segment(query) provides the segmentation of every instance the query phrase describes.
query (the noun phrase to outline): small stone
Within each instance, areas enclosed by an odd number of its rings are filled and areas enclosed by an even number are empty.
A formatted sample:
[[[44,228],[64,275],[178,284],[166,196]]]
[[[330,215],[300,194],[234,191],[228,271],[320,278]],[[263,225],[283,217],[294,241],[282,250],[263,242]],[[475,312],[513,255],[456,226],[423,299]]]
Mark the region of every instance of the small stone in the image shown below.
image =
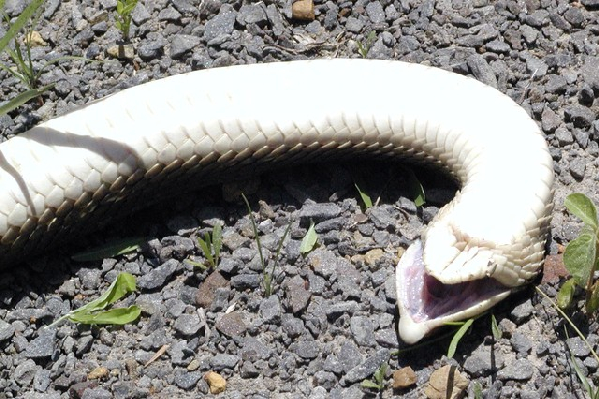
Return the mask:
[[[107,368],[103,367],[97,367],[89,372],[87,375],[87,380],[92,380],[97,379],[102,380],[107,378],[109,374],[109,370]]]
[[[390,353],[389,349],[383,349],[368,357],[365,361],[352,369],[341,379],[340,384],[346,386],[361,381],[362,381],[370,376],[379,369],[382,364],[388,361]]]
[[[213,371],[209,371],[204,375],[204,379],[209,386],[211,394],[218,394],[223,392],[226,388],[226,380],[219,374]]]
[[[576,179],[580,181],[584,178],[586,169],[586,163],[584,159],[580,158],[575,158],[571,160],[570,165],[570,174]]]
[[[362,316],[352,316],[350,322],[350,326],[352,334],[354,339],[359,345],[366,346],[374,346],[376,342],[374,334],[374,327],[375,327],[368,317]]]
[[[320,350],[318,343],[313,340],[306,339],[294,342],[290,347],[290,350],[300,357],[304,359],[313,359],[319,356]]]
[[[559,126],[561,122],[561,120],[557,114],[549,107],[545,107],[541,115],[541,122],[543,131],[550,133],[554,132]]]
[[[523,359],[518,359],[510,363],[503,369],[499,370],[498,374],[498,379],[503,381],[507,380],[524,381],[531,379],[533,374],[534,367],[529,360],[522,358]]]
[[[306,289],[306,283],[301,276],[295,276],[284,285],[285,289],[285,293],[292,311],[295,314],[304,311],[307,307],[311,297],[311,293]]]
[[[261,275],[255,274],[239,274],[241,275],[236,275],[231,278],[231,287],[237,290],[254,289],[259,288],[263,280]]]
[[[37,359],[42,360],[51,357],[54,353],[55,349],[57,329],[53,328],[43,328],[39,333],[38,337],[29,343],[25,349],[25,356],[32,359]]]
[[[510,341],[513,349],[517,352],[524,355],[530,352],[532,348],[532,344],[529,338],[525,334],[515,331]]]
[[[301,220],[302,224],[307,226],[312,220],[316,223],[326,220],[335,218],[335,217],[339,216],[342,210],[338,205],[330,203],[320,203],[318,204],[307,204],[303,206],[300,210],[298,215]]]
[[[191,389],[196,386],[198,382],[202,377],[201,372],[195,371],[190,371],[183,369],[175,369],[174,374],[174,384],[183,389],[187,390]]]
[[[568,347],[571,354],[577,357],[587,357],[590,353],[590,349],[580,337],[574,337],[567,340]]]
[[[393,371],[393,389],[403,389],[409,387],[417,383],[417,377],[415,373],[411,367],[405,367],[398,370]]]
[[[260,304],[260,313],[263,319],[264,323],[271,324],[278,324],[280,321],[282,310],[279,298],[277,295],[272,295],[267,298],[263,299]]]
[[[572,133],[567,129],[563,127],[559,127],[555,132],[555,136],[558,141],[559,146],[562,147],[572,144],[574,140]]]
[[[523,303],[517,306],[512,310],[511,315],[514,321],[517,325],[521,324],[531,316],[534,310],[534,308],[530,300],[528,300]]]
[[[196,304],[200,307],[205,308],[209,308],[214,300],[216,293],[217,288],[229,288],[230,284],[218,271],[214,271],[201,283],[196,294]]]
[[[308,21],[312,21],[315,19],[314,4],[312,0],[298,0],[293,3],[292,8],[292,18],[297,20]]]
[[[217,15],[208,21],[207,21],[205,25],[204,36],[205,41],[209,42],[223,35],[232,33],[234,29],[234,25],[236,18],[236,13],[234,10],[224,11],[221,8],[221,13]]]
[[[234,369],[237,363],[241,360],[239,356],[235,355],[221,354],[217,354],[210,359],[210,366],[216,370],[230,369],[230,370]]]
[[[242,313],[237,311],[233,311],[224,315],[218,320],[216,324],[216,328],[223,334],[229,337],[238,337],[243,335],[246,331],[247,327],[243,319]]]
[[[446,365],[432,373],[428,382],[424,389],[424,393],[428,399],[457,399],[462,397],[468,386],[469,381],[457,370],[455,366]]]
[[[578,104],[573,104],[565,107],[564,111],[564,115],[567,122],[571,121],[575,127],[584,128],[590,127],[593,122],[596,118],[596,116],[594,112],[586,106]]]
[[[182,314],[175,319],[174,328],[179,334],[186,336],[193,336],[197,334],[200,329],[202,325],[200,321],[199,317],[197,313],[191,314]]]
[[[170,54],[171,58],[175,59],[179,59],[192,50],[196,46],[201,42],[200,38],[195,36],[179,34],[175,35],[171,43]]]
[[[28,35],[26,35],[25,40],[31,47],[41,46],[45,46],[47,44],[46,43],[39,32],[34,30],[30,31]]]
[[[179,264],[177,260],[171,259],[161,265],[153,269],[148,273],[142,276],[137,279],[137,286],[141,289],[146,290],[150,290],[158,288],[164,285],[169,278],[174,274]]]
[[[472,73],[476,79],[492,87],[497,88],[497,77],[491,67],[483,57],[478,54],[470,56],[467,60],[467,64]]]
[[[365,9],[367,14],[373,24],[380,24],[385,22],[385,13],[382,6],[380,2],[376,1],[372,2],[367,2]]]
[[[135,56],[135,49],[133,45],[127,44],[120,44],[116,45],[109,46],[106,50],[106,54],[113,58],[124,60],[133,60]]]

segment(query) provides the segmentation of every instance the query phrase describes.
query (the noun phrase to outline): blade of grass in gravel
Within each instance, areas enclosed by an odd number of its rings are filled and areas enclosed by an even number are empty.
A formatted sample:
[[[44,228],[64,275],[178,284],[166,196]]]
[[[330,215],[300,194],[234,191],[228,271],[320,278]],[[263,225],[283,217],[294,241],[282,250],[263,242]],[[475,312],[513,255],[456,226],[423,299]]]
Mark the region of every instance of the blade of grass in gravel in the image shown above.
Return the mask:
[[[11,40],[13,40],[17,34],[28,22],[31,18],[37,11],[40,6],[44,3],[44,0],[33,0],[23,11],[17,18],[2,38],[0,38],[0,52],[4,50]]]
[[[474,319],[469,319],[457,330],[453,337],[448,350],[447,357],[452,359],[455,354],[457,347],[458,344],[461,339],[466,333],[474,321]]]
[[[93,250],[77,253],[71,256],[72,260],[79,262],[85,262],[101,260],[108,257],[112,257],[135,251],[140,248],[141,245],[147,241],[147,239],[143,237],[129,237],[121,239],[114,240]]]
[[[0,105],[0,115],[3,115],[24,104],[30,100],[41,95],[45,91],[54,86],[54,84],[51,84],[38,89],[31,89],[19,94],[4,104]]]

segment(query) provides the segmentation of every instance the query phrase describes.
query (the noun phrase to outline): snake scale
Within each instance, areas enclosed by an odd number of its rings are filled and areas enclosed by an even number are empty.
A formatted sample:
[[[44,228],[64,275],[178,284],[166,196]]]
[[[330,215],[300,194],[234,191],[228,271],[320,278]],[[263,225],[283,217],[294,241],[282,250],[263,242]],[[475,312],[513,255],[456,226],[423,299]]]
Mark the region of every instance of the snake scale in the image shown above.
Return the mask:
[[[445,322],[467,318],[489,308],[540,273],[552,207],[553,166],[551,156],[535,122],[507,96],[471,78],[430,67],[396,61],[349,60],[320,60],[288,62],[220,68],[173,76],[119,92],[40,125],[0,145],[0,265],[9,268],[46,249],[60,245],[65,237],[83,233],[113,214],[129,211],[158,196],[214,177],[264,167],[274,163],[308,161],[368,154],[374,157],[409,156],[442,164],[460,183],[461,189],[451,203],[444,207],[400,260],[397,271],[397,297],[400,316],[398,331],[404,341],[414,343]]]

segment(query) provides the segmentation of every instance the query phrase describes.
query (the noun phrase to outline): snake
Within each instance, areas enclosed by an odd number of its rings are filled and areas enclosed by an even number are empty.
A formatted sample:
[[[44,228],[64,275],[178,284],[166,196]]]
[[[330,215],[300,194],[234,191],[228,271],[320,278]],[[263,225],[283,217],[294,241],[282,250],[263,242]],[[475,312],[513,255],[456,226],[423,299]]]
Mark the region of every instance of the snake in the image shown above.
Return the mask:
[[[535,121],[507,95],[472,78],[429,66],[397,61],[349,59],[328,59],[231,66],[191,72],[159,79],[109,95],[35,127],[0,144],[0,266],[10,269],[34,256],[90,231],[109,220],[207,181],[252,173],[277,165],[361,157],[411,159],[438,165],[460,184],[453,200],[442,208],[400,258],[396,271],[396,296],[399,313],[398,334],[407,343],[415,343],[449,322],[463,320],[485,311],[535,278],[541,270],[552,210],[554,170],[548,147]]]

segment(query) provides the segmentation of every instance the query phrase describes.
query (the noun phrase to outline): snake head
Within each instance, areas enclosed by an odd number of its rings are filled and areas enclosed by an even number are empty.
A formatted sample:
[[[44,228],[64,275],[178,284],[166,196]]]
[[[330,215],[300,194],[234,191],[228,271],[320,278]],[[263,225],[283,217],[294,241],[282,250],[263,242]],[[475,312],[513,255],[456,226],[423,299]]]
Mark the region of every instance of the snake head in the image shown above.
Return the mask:
[[[407,343],[414,343],[422,339],[433,330],[450,322],[467,319],[488,309],[517,289],[503,284],[491,276],[496,267],[493,263],[493,255],[491,251],[475,251],[471,249],[454,254],[454,261],[444,267],[442,271],[435,270],[433,274],[425,264],[428,249],[438,249],[444,246],[428,245],[425,249],[421,240],[416,240],[407,250],[401,258],[396,271],[396,284],[397,300],[400,317],[398,328],[399,336]],[[448,280],[441,280],[446,274]]]

